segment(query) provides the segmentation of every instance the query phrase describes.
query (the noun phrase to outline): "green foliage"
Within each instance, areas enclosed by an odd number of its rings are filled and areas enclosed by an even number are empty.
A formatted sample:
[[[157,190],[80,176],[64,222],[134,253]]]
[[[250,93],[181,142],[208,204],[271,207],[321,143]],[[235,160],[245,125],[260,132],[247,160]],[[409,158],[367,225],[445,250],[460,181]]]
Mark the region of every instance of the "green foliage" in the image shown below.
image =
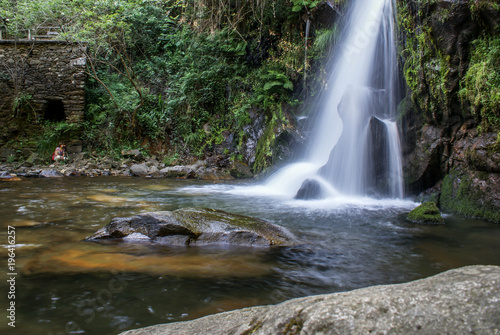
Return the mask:
[[[324,0],[289,0],[292,2],[293,6],[292,11],[297,12],[304,10],[309,11],[317,7],[319,4],[324,3]],[[342,5],[349,0],[330,0],[328,2],[330,6],[337,6]]]
[[[303,9],[309,10],[315,8],[320,2],[321,4],[321,0],[291,0],[292,4],[293,2],[293,6],[292,10],[295,12],[301,11]]]
[[[335,40],[337,33],[337,29],[335,25],[332,29],[322,29],[317,31],[313,46],[313,54],[318,55],[323,55],[327,49],[331,47]]]
[[[16,156],[14,155],[10,155],[7,157],[7,161],[6,162],[10,164],[14,163],[16,160]]]
[[[465,77],[461,80],[461,88],[459,95],[464,103],[470,104],[472,113],[480,118],[482,124],[482,129],[486,130],[490,127],[496,129],[500,129],[500,37],[497,36],[493,37],[486,36],[474,41],[473,44],[471,61]]]
[[[265,83],[262,90],[272,93],[283,93],[283,90],[293,90],[293,84],[288,77],[284,74],[278,71],[272,70],[267,70],[267,74],[263,74],[261,77]]]
[[[71,139],[77,138],[81,130],[79,125],[71,123],[63,122],[59,122],[55,123],[51,122],[46,122],[43,126],[42,133],[39,138],[37,142],[37,151],[40,156],[48,162],[51,158],[53,152],[60,142],[66,142]]]
[[[412,93],[411,97],[413,101],[423,112],[427,122],[438,122],[443,118],[443,114],[447,109],[452,97],[450,93],[450,56],[445,54],[436,44],[431,28],[425,24],[421,24],[417,27],[416,23],[406,7],[400,7],[398,10],[398,22],[401,29],[407,33],[405,49],[402,53],[405,59],[403,72],[405,77],[406,82]]]
[[[476,0],[472,1],[469,1],[469,6],[472,16],[475,20],[481,20],[480,14],[481,10],[489,8],[491,8],[495,10],[500,10],[500,3],[496,0]]]
[[[177,152],[171,155],[168,155],[164,157],[163,162],[165,165],[170,166],[177,164],[180,158],[179,152],[178,154]]]
[[[129,82],[125,80],[120,76],[114,74],[105,78],[105,82],[108,88],[113,91],[114,100],[107,94],[103,87],[93,80],[89,80],[86,89],[86,106],[83,127],[83,140],[90,150],[99,149],[105,152],[119,152],[124,146],[133,147],[137,140],[132,128],[129,126],[132,118],[133,109],[139,98],[136,92]],[[144,122],[141,114],[138,120]]]
[[[153,143],[181,155],[202,156],[213,153],[224,140],[227,132],[234,134],[239,148],[246,139],[245,129],[259,116],[264,115],[270,123],[283,104],[292,104],[295,85],[304,73],[304,40],[296,26],[300,15],[291,11],[298,1],[276,0],[269,2],[231,2],[204,0],[194,2],[178,0],[155,1],[133,0],[0,0],[0,17],[8,18],[7,29],[12,35],[22,36],[27,28],[34,32],[41,26],[59,26],[57,39],[80,43],[87,47],[87,76],[85,120],[83,127],[83,140],[88,150],[114,154],[124,147],[137,147],[139,143]],[[52,150],[56,135],[47,133],[44,146]],[[315,7],[320,1],[305,1],[309,9]],[[268,136],[264,146],[272,145],[272,136]],[[280,124],[287,124],[286,118],[280,116]],[[277,122],[265,129],[276,130]],[[239,152],[224,152],[224,154],[238,156]]]
[[[19,92],[19,94],[18,95],[14,97],[12,105],[12,110],[15,115],[19,115],[20,114],[22,110],[31,109],[32,111],[33,107],[31,106],[32,96],[33,95],[27,94],[29,93],[22,91],[24,92]]]
[[[262,171],[273,163],[274,151],[274,147],[277,136],[287,125],[287,120],[284,115],[282,111],[281,105],[276,105],[277,110],[273,110],[269,118],[266,123],[267,125],[263,135],[258,141],[257,146],[255,163],[253,168],[254,172],[258,173]]]

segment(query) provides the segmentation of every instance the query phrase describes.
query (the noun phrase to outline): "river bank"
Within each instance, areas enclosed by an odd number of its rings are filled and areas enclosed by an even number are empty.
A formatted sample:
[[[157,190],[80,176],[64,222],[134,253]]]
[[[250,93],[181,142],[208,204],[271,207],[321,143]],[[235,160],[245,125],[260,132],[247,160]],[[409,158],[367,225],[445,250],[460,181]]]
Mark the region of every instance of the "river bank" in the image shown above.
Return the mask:
[[[154,157],[144,157],[137,149],[122,153],[122,158],[117,159],[106,157],[90,157],[85,153],[70,154],[68,161],[47,164],[39,163],[35,164],[28,161],[10,163],[4,162],[0,164],[0,181],[15,180],[20,177],[30,178],[51,177],[65,177],[86,176],[90,177],[103,176],[127,176],[161,178],[177,178],[211,180],[229,180],[237,178],[250,178],[254,175],[246,164],[216,157],[212,157],[205,160],[197,160],[191,159],[191,164],[168,165],[159,161]]]

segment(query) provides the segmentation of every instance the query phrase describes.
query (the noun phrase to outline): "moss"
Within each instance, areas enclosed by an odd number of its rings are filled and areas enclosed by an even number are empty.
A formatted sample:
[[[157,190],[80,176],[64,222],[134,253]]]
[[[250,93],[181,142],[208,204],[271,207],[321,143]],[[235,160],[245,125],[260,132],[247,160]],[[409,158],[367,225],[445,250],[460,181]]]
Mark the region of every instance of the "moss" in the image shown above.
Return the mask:
[[[263,220],[251,217],[235,214],[228,213],[221,210],[206,208],[185,208],[176,210],[172,212],[173,216],[178,222],[182,222],[195,236],[201,235],[204,230],[220,226],[222,230],[231,227],[231,229],[240,228],[260,234],[270,241],[270,245],[282,245],[288,243],[288,238],[282,230],[271,224]]]
[[[273,164],[274,158],[276,142],[278,135],[288,126],[288,121],[283,112],[281,104],[276,104],[277,111],[272,111],[270,121],[266,122],[267,126],[263,135],[259,139],[257,143],[255,164],[253,166],[253,173],[259,173]]]
[[[498,11],[499,9],[500,11],[500,4],[498,3],[494,3],[494,1],[490,0],[476,0],[474,1],[470,1],[469,4],[469,8],[471,12],[472,17],[476,20],[481,20],[481,10],[488,8],[488,7]]]
[[[473,51],[470,64],[465,76],[462,79],[460,83],[461,88],[459,95],[463,103],[465,109],[471,108],[471,112],[481,120],[481,128],[485,130],[489,128],[500,129],[500,36],[492,37],[486,35],[472,42],[473,47]]]
[[[243,335],[249,335],[253,334],[261,328],[262,328],[263,324],[261,322],[257,322],[256,324],[251,327],[253,328],[251,328],[246,331],[241,334]]]
[[[410,3],[399,2],[398,13],[398,20],[399,30],[403,32],[405,38],[404,48],[401,52],[404,62],[403,74],[407,85],[411,92],[412,101],[419,107],[427,121],[437,123],[448,116],[450,107],[454,99],[452,74],[451,58],[439,45],[437,39],[440,34],[433,31],[431,22],[435,16],[442,25],[452,17],[453,10],[435,9],[435,1],[425,1],[420,4],[418,12]]]
[[[460,174],[456,171],[452,171],[449,175],[445,176],[442,186],[441,191],[440,203],[443,210],[447,210],[455,213],[469,217],[486,219],[493,222],[500,223],[500,213],[497,208],[487,200],[488,196],[474,186],[469,176]]]
[[[435,202],[425,202],[410,212],[407,217],[408,220],[415,223],[438,224],[444,224],[444,221],[437,206]]]
[[[448,103],[448,78],[450,66],[449,61],[449,56],[443,55],[435,45],[432,39],[432,35],[430,30],[422,30],[409,40],[408,46],[406,50],[407,58],[404,68],[404,75],[408,85],[412,93],[412,99],[421,109],[428,120],[439,121],[441,111],[445,109]]]
[[[293,335],[300,334],[303,327],[303,321],[298,317],[294,317],[286,324],[286,328],[284,330],[282,334],[287,335]]]

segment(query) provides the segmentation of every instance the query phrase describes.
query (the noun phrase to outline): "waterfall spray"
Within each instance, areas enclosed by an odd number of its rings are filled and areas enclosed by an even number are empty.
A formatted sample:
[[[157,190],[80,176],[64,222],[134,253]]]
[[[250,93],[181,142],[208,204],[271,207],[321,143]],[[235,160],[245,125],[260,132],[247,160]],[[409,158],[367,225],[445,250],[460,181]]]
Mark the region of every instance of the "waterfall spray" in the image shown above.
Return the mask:
[[[396,121],[397,89],[398,71],[395,42],[394,5],[393,0],[353,0],[342,29],[342,34],[334,52],[327,89],[321,97],[320,110],[317,111],[317,121],[312,130],[313,136],[309,150],[302,163],[295,163],[282,169],[269,179],[267,186],[275,188],[282,188],[283,193],[307,195],[301,199],[308,199],[307,189],[320,190],[321,196],[369,196],[374,195],[395,198],[403,198],[403,190],[400,141]],[[311,198],[319,198],[318,193]]]

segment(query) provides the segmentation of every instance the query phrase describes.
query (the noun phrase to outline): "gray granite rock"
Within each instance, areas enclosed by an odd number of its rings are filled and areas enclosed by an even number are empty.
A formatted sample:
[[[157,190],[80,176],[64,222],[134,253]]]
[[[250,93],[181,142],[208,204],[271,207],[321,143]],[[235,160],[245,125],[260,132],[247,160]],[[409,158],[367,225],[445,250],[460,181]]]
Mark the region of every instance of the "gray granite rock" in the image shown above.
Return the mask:
[[[251,334],[255,335],[284,334],[430,334],[500,334],[500,266],[471,266],[448,271],[425,279],[403,284],[368,287],[348,292],[314,296],[290,300],[277,305],[247,308],[213,315],[190,321],[158,325],[124,332],[120,335],[158,335],[162,334],[175,335],[187,334],[192,335],[236,335]]]

